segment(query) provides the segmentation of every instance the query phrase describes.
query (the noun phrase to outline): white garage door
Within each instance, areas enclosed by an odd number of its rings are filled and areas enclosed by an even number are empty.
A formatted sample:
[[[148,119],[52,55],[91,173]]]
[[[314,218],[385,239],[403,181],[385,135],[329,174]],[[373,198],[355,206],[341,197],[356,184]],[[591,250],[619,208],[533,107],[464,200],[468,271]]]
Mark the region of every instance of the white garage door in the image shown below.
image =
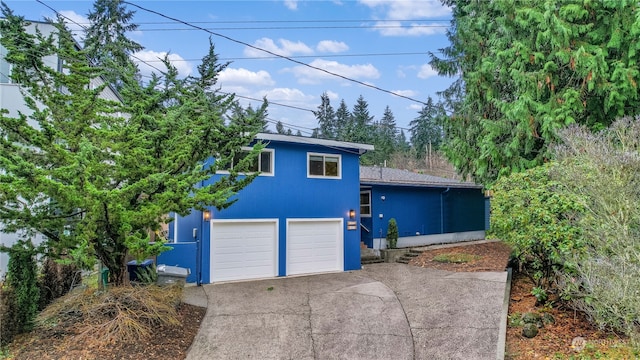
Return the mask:
[[[272,219],[244,220],[211,220],[211,261],[210,265],[212,282],[264,278],[277,276],[277,220]]]
[[[344,270],[343,249],[343,219],[287,219],[287,275],[340,271]]]

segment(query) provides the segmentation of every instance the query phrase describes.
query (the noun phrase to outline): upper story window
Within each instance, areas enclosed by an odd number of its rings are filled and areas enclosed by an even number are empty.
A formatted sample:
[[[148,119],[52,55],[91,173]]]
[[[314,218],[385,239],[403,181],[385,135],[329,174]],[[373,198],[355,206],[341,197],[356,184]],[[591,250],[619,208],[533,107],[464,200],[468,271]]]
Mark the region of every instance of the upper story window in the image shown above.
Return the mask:
[[[341,178],[341,156],[339,155],[313,153],[308,153],[308,177],[313,178],[334,178],[338,179]]]
[[[371,191],[364,191],[360,192],[360,213],[361,217],[371,217]]]
[[[12,83],[12,81],[10,77],[11,69],[11,64],[6,61],[7,50],[1,44],[0,46],[0,83]]]
[[[273,176],[274,174],[274,149],[263,149],[260,153],[252,162],[249,167],[247,172],[260,172],[260,175]],[[252,148],[242,148],[242,151],[235,155],[231,162],[227,165],[226,169],[220,169],[223,171],[218,171],[224,173],[225,170],[231,169],[243,159],[248,156]]]

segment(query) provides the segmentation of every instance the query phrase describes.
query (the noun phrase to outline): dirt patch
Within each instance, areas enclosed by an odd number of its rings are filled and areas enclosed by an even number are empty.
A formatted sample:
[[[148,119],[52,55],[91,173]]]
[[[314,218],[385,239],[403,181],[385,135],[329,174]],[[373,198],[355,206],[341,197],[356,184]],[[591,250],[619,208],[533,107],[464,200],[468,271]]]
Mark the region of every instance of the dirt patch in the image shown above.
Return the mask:
[[[178,326],[158,326],[149,337],[142,339],[131,339],[130,341],[114,343],[103,343],[92,341],[93,336],[84,337],[84,341],[77,341],[74,332],[60,333],[56,336],[44,332],[38,333],[37,330],[30,334],[19,336],[11,345],[9,349],[10,359],[22,359],[29,360],[78,359],[89,360],[142,359],[148,360],[163,359],[184,359],[191,344],[200,327],[200,323],[205,315],[206,309],[186,304],[181,304],[178,309],[177,317],[180,322]]]
[[[420,255],[409,262],[410,265],[432,268],[443,270],[459,272],[499,271],[505,271],[510,257],[511,251],[509,246],[501,242],[493,242],[436,249],[425,251]],[[443,257],[468,259],[462,262],[449,261],[451,262],[441,261]]]

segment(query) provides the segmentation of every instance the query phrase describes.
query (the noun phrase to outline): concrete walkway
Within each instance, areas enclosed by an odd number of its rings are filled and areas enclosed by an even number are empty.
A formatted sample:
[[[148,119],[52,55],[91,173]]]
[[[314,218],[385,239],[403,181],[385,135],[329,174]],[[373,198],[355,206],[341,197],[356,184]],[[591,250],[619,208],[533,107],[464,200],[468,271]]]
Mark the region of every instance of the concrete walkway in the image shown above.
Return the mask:
[[[185,302],[208,307],[207,313],[186,359],[473,359],[500,359],[505,341],[500,335],[503,318],[503,306],[507,276],[507,272],[455,273],[392,263],[367,265],[360,271],[209,285],[185,288]]]

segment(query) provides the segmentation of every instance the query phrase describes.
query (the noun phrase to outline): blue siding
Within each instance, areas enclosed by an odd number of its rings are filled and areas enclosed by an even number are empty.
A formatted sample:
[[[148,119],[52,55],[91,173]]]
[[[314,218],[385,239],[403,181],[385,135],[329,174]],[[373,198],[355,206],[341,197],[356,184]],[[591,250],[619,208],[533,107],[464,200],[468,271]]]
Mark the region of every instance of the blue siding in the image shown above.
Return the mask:
[[[400,237],[449,233],[467,231],[484,230],[485,225],[484,196],[481,189],[463,189],[418,187],[395,185],[375,185],[371,186],[372,196],[372,218],[362,221],[372,232],[371,237],[363,233],[363,240],[368,246],[372,246],[373,238],[382,238],[386,237],[388,222],[391,218],[396,218]]]
[[[279,254],[278,272],[280,276],[286,275],[286,218],[343,218],[345,223],[344,242],[344,270],[360,269],[360,229],[346,231],[349,210],[353,209],[359,212],[359,157],[358,153],[312,145],[272,142],[266,147],[274,149],[274,176],[260,176],[234,197],[237,201],[229,208],[221,210],[211,209],[213,219],[279,219],[279,239],[278,248]],[[178,218],[178,241],[194,241],[192,234],[194,228],[198,229],[199,238],[204,239],[202,249],[202,282],[210,283],[210,266],[209,222],[203,224],[201,211],[194,211],[187,216]],[[341,155],[341,179],[320,179],[307,177],[307,152],[312,152]],[[204,184],[215,183],[222,175],[216,175]]]
[[[158,265],[164,264],[165,265],[185,267],[190,269],[190,274],[187,278],[187,282],[196,282],[197,272],[196,266],[197,250],[197,244],[194,242],[185,242],[183,243],[166,244],[172,248],[172,249],[163,253],[158,256],[156,261]]]

